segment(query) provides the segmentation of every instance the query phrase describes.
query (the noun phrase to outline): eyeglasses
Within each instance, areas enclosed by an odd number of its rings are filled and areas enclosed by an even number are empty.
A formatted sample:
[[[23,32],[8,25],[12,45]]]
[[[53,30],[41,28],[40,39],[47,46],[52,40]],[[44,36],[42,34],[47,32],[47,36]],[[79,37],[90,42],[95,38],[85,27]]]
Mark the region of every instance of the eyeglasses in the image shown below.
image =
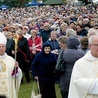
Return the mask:
[[[90,45],[97,46],[98,46],[98,44],[92,44]]]
[[[47,26],[43,25],[45,26],[43,27],[49,27]]]

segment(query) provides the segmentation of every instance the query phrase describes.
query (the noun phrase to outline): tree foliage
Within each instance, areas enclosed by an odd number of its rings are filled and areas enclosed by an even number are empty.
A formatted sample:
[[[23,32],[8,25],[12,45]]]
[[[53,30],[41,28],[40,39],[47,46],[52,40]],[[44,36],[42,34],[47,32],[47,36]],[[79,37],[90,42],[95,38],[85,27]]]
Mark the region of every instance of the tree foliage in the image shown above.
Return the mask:
[[[10,7],[22,7],[30,1],[33,1],[31,0],[0,0],[0,5],[4,4],[9,6]],[[44,2],[48,0],[42,0]],[[63,0],[61,1],[65,1],[67,0]],[[38,1],[40,0],[35,0]]]
[[[48,0],[42,0],[44,2]],[[61,1],[65,1],[67,0],[63,0]]]
[[[4,1],[0,1],[0,5],[4,4],[9,6],[10,7],[23,7],[27,2],[28,4],[29,0],[2,0]]]
[[[80,1],[86,5],[89,4],[88,0],[78,0]]]

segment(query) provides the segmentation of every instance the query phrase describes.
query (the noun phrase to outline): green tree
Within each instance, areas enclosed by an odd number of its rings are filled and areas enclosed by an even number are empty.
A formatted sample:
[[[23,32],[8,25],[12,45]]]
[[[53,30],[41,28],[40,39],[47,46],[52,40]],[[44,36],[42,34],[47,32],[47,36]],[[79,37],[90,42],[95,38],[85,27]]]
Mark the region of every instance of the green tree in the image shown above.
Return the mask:
[[[4,0],[2,1],[0,0],[0,5],[4,4],[9,6],[12,7],[23,7],[27,2],[28,4],[29,0]]]
[[[78,0],[80,1],[86,5],[89,4],[88,0]]]
[[[43,0],[43,2],[47,1],[48,0]]]
[[[42,0],[44,2],[48,0]],[[63,0],[61,1],[65,1],[67,0]]]

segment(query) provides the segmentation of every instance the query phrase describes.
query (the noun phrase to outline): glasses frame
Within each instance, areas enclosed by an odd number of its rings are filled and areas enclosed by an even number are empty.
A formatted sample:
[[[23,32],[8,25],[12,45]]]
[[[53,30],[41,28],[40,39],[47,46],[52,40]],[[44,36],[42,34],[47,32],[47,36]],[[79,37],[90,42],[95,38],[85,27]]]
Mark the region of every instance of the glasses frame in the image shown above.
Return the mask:
[[[98,44],[92,44],[90,45],[97,46],[98,46]]]

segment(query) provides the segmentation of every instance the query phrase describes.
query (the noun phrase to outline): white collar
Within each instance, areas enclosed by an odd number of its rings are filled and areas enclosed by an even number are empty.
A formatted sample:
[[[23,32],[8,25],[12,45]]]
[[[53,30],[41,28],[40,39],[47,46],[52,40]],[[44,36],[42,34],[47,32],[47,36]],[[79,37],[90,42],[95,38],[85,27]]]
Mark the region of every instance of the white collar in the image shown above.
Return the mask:
[[[91,61],[98,60],[98,58],[93,56],[92,57],[91,51],[88,51],[86,55],[85,56],[87,60]]]
[[[4,59],[7,55],[6,52],[4,55],[0,56],[0,59]]]

